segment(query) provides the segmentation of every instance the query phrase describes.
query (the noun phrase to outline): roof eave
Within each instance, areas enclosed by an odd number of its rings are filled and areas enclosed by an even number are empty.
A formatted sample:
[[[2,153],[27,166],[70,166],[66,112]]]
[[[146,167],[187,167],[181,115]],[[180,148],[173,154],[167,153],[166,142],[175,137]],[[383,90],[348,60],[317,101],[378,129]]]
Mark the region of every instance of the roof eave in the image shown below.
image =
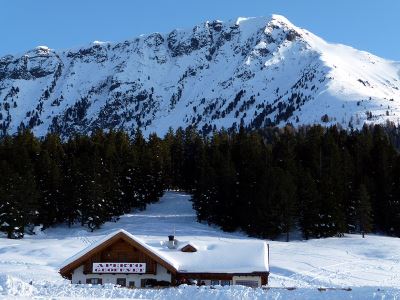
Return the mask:
[[[145,247],[140,243],[134,239],[132,239],[124,230],[119,230],[116,234],[110,237],[109,239],[98,245],[86,253],[83,254],[79,257],[73,261],[62,267],[59,272],[62,276],[62,277],[70,279],[72,275],[73,270],[74,270],[84,263],[89,257],[105,248],[110,245],[116,240],[121,238],[133,246],[144,252],[154,260],[163,266],[169,271],[174,274],[176,274],[177,270],[173,265],[163,259],[163,258],[153,251]]]

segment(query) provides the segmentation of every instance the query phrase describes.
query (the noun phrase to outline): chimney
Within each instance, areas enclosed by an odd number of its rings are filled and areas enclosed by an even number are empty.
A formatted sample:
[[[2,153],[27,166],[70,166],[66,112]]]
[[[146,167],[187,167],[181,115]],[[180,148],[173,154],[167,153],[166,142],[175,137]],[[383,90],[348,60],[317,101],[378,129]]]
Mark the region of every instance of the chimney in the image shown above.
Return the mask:
[[[174,235],[170,235],[168,236],[168,240],[167,247],[170,249],[175,249],[177,245],[177,240],[174,239]]]

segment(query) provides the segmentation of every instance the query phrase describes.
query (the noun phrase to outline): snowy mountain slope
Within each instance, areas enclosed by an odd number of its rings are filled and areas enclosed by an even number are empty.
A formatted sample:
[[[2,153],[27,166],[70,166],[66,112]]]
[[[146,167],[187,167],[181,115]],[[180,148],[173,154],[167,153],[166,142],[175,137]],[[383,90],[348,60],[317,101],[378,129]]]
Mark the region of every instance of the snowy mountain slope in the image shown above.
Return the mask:
[[[133,290],[121,289],[111,286],[101,287],[79,286],[71,285],[58,274],[58,269],[64,260],[117,229],[122,228],[148,242],[165,241],[174,229],[178,240],[210,240],[220,239],[222,243],[240,239],[244,243],[250,239],[239,233],[224,233],[217,228],[197,223],[188,195],[168,192],[158,203],[150,205],[145,211],[126,214],[117,222],[108,222],[100,229],[92,233],[78,226],[71,228],[60,226],[46,230],[33,236],[27,235],[23,240],[10,240],[0,236],[0,298],[9,299],[10,295],[25,296],[29,299],[34,296],[54,299],[54,297],[70,297],[164,299],[206,299],[210,298],[221,299],[264,299],[270,297],[274,299],[391,299],[400,296],[400,290],[397,289],[400,275],[400,240],[395,238],[368,235],[364,240],[358,235],[347,235],[343,238],[331,238],[316,240],[284,242],[270,241],[270,286],[278,289],[265,290],[240,287],[210,289],[193,287],[167,290]],[[350,292],[340,290],[336,291],[318,292],[318,287],[343,288],[351,287],[354,291]],[[281,287],[297,287],[295,291],[282,290]]]
[[[154,131],[161,134],[171,127],[194,125],[206,132],[214,128],[237,126],[241,123],[255,127],[271,124],[280,125],[290,122],[297,124],[323,123],[359,127],[365,122],[384,122],[388,119],[398,124],[400,113],[400,64],[382,59],[371,54],[341,45],[329,44],[306,30],[298,28],[281,16],[274,15],[270,17],[242,18],[227,22],[215,21],[207,22],[186,30],[175,30],[167,34],[154,33],[119,43],[106,43],[96,42],[83,48],[61,51],[57,51],[41,46],[22,55],[6,56],[0,59],[0,131],[14,134],[19,126],[31,127],[38,136],[50,131],[59,132],[66,136],[75,132],[89,133],[96,128],[123,128],[129,131],[139,126],[147,133]]]

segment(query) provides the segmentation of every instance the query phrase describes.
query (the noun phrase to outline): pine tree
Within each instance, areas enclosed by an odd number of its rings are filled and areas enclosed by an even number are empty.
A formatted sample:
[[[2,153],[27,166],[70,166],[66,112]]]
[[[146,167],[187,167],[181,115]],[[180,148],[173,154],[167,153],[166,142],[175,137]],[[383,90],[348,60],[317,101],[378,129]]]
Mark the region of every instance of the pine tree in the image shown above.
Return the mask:
[[[365,237],[365,233],[367,233],[371,231],[372,227],[372,213],[371,208],[370,197],[366,188],[364,184],[361,184],[358,189],[357,192],[357,207],[356,211],[357,221],[358,228],[361,233],[363,238]]]
[[[150,165],[148,177],[149,199],[149,203],[153,203],[157,201],[162,195],[166,187],[165,180],[163,161],[163,152],[162,142],[160,138],[158,138],[156,134],[150,134],[148,142],[148,150],[147,154],[149,158],[149,163]]]
[[[64,197],[61,198],[60,206],[63,212],[63,218],[69,227],[74,224],[78,217],[81,213],[80,208],[82,204],[82,196],[83,191],[82,176],[80,172],[78,167],[79,163],[74,150],[68,148],[66,159],[64,165],[64,177],[62,183],[62,188]],[[68,146],[72,148],[75,144],[74,142],[70,141]]]
[[[170,169],[171,173],[171,186],[173,189],[177,189],[181,187],[181,183],[183,182],[184,166],[184,132],[182,128],[178,128],[175,133],[174,137],[170,146],[170,161],[171,165]]]
[[[315,181],[310,174],[310,172],[300,169],[297,179],[298,179],[298,186],[297,190],[298,194],[298,202],[297,206],[298,210],[299,224],[300,228],[305,239],[309,239],[311,237],[318,237],[318,229],[319,221],[318,217],[320,197],[318,193],[317,186]]]
[[[38,183],[39,196],[41,200],[39,207],[39,221],[43,226],[44,229],[58,222],[61,209],[60,207],[61,199],[61,171],[55,161],[52,160],[47,150],[43,150],[40,154],[36,169],[36,175]]]
[[[390,215],[390,219],[392,226],[390,229],[390,234],[392,234],[398,237],[400,237],[400,155],[398,155],[395,160],[392,181],[392,196],[389,209],[391,213]]]
[[[7,233],[7,238],[21,238],[24,234],[24,230],[23,213],[21,208],[21,204],[18,200],[18,192],[16,187],[17,175],[12,169],[11,171],[11,166],[4,161],[2,161],[0,165],[0,170],[3,175],[0,179],[0,230]]]
[[[214,136],[213,145],[211,145],[211,159],[212,165],[216,173],[215,192],[216,193],[210,194],[216,196],[210,203],[213,207],[214,214],[210,216],[209,221],[222,227],[223,230],[229,231],[233,231],[238,228],[237,219],[237,200],[238,196],[237,191],[238,180],[237,182],[236,171],[231,156],[231,149],[230,145],[231,141],[228,133],[222,132],[221,134]]]

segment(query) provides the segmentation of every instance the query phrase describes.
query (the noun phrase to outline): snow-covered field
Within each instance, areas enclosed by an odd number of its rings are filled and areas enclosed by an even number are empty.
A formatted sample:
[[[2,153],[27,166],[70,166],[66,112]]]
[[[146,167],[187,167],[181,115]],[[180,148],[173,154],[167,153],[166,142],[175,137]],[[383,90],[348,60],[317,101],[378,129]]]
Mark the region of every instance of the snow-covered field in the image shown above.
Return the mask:
[[[91,233],[78,226],[70,229],[63,226],[49,229],[34,236],[28,236],[21,240],[9,240],[0,236],[0,299],[8,299],[14,297],[30,299],[124,298],[151,299],[295,299],[303,298],[308,299],[400,299],[400,239],[378,236],[368,236],[364,239],[357,235],[347,235],[343,238],[331,238],[318,240],[285,242],[270,241],[270,272],[269,285],[272,289],[254,289],[243,287],[219,287],[215,288],[186,286],[160,290],[130,290],[113,286],[72,286],[58,274],[58,269],[62,262],[91,243],[118,229],[122,228],[144,239],[155,238],[163,240],[175,230],[177,238],[193,240],[198,235],[203,239],[210,237],[218,237],[230,239],[249,239],[241,233],[224,233],[217,228],[196,222],[195,213],[192,209],[189,195],[167,192],[160,202],[152,205],[145,211],[125,215],[116,223],[106,223],[101,229]],[[337,289],[317,290],[322,287]],[[293,291],[284,287],[297,287]],[[342,290],[351,287],[351,291]]]

